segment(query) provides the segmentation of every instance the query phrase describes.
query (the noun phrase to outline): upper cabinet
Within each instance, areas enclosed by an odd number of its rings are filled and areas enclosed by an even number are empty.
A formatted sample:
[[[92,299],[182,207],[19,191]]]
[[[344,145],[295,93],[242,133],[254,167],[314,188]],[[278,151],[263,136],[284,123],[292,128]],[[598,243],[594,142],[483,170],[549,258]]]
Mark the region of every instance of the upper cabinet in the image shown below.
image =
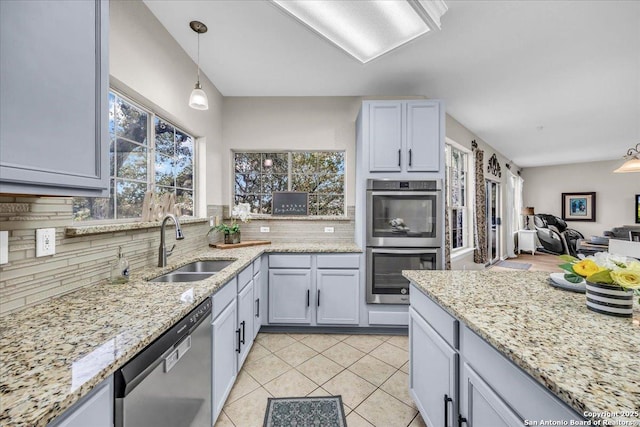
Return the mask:
[[[0,1],[0,122],[0,193],[77,196],[107,196],[109,188],[108,91],[109,78],[108,57],[108,0],[62,2]]]
[[[364,101],[359,121],[359,137],[360,149],[368,153],[368,169],[370,173],[385,172],[440,172],[442,164],[444,141],[444,113],[441,108],[440,100],[422,100],[394,101]]]

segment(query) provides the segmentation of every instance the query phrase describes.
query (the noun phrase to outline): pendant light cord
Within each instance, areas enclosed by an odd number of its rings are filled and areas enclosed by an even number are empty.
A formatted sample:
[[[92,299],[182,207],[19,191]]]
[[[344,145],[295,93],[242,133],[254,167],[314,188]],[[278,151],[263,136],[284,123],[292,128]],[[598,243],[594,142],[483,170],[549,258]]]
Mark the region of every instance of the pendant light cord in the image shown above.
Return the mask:
[[[197,84],[199,88],[200,86],[200,82],[199,77],[200,79],[199,66],[199,60],[200,42],[200,33],[198,33],[197,41],[198,39],[197,46]]]

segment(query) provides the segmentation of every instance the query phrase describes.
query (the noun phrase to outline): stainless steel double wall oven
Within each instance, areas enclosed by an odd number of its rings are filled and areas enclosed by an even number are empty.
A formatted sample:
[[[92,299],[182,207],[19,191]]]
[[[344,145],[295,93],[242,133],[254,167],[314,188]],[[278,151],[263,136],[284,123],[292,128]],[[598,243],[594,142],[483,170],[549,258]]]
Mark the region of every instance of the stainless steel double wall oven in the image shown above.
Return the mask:
[[[442,202],[442,185],[440,180],[419,181],[375,180],[367,180],[366,206],[367,303],[409,304],[409,281],[402,276],[402,270],[431,270],[442,269],[442,251],[444,239],[442,232],[443,217]]]

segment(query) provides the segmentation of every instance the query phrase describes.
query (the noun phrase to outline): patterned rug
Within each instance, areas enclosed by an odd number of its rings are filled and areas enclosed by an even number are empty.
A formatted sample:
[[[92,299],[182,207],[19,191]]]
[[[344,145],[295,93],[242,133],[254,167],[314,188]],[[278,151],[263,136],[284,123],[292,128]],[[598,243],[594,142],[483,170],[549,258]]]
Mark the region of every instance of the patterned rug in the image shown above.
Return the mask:
[[[503,260],[495,264],[495,266],[506,268],[521,270],[528,270],[532,265],[533,264],[527,263],[523,263],[511,261],[507,261]]]
[[[341,396],[331,396],[327,397],[308,397],[286,398],[269,398],[268,401],[263,427],[313,427],[317,426],[328,427],[346,427],[346,423]]]

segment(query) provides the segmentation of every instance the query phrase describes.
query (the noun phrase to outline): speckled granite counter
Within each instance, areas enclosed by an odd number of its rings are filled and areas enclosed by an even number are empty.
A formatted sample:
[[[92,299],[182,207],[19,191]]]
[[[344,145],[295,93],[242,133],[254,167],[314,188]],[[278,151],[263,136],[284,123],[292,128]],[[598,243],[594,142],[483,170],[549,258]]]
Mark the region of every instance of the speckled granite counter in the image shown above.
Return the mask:
[[[452,315],[457,318],[579,413],[600,412],[640,411],[640,307],[635,302],[633,319],[614,318],[587,310],[584,295],[556,289],[547,284],[548,273],[539,272],[453,271],[428,272],[424,271],[404,271],[403,274]],[[640,417],[627,417],[621,415],[606,420],[623,422],[614,425],[640,425]],[[625,419],[633,422],[625,424]]]
[[[281,252],[330,253],[362,252],[354,244],[273,244],[226,250],[209,249],[169,258],[170,266],[163,268],[151,267],[134,273],[127,284],[91,286],[34,307],[0,318],[0,426],[44,426],[92,389],[206,298],[214,293],[261,254]],[[151,283],[146,281],[190,262],[204,259],[237,259],[234,263],[206,280],[188,283]],[[184,296],[192,293],[193,297],[185,302]]]

